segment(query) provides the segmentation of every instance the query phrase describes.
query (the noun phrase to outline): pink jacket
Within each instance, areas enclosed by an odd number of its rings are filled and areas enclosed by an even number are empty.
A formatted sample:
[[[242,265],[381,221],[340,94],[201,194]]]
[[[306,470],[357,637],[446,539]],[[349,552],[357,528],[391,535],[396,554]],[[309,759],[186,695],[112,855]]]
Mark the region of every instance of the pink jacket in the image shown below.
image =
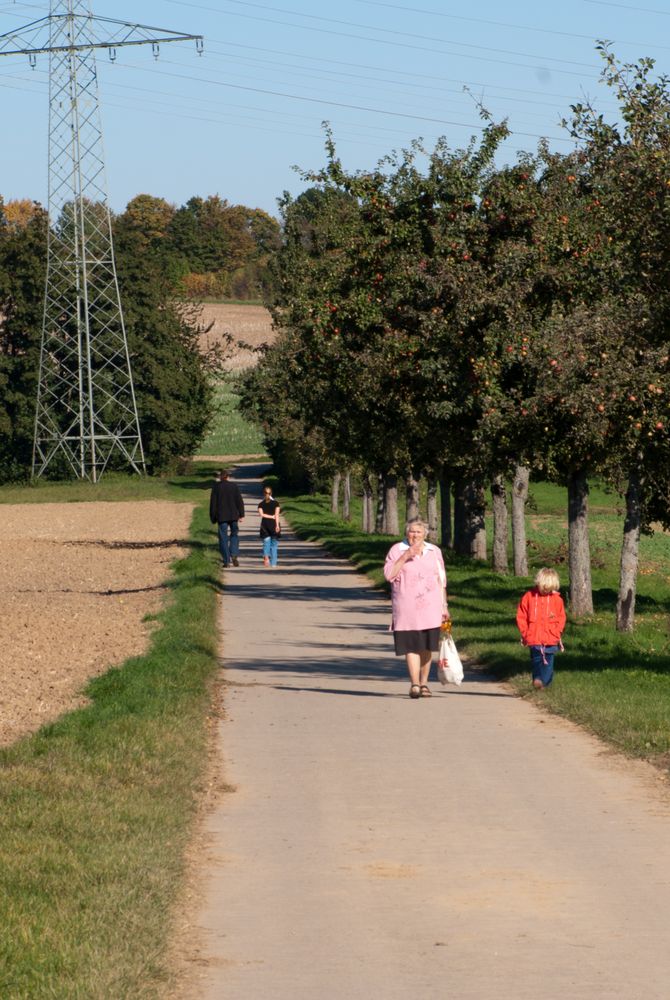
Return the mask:
[[[439,627],[441,623],[444,604],[444,589],[446,585],[446,575],[442,554],[438,547],[430,543],[425,543],[424,551],[421,557],[412,559],[405,563],[397,577],[391,581],[392,613],[391,629],[395,631],[420,630]],[[385,578],[389,581],[394,564],[409,547],[406,542],[398,542],[387,553],[384,568]]]
[[[560,644],[561,636],[565,626],[566,620],[565,608],[560,594],[556,592],[544,595],[540,594],[536,587],[524,594],[517,608],[516,620],[524,646],[547,646]]]

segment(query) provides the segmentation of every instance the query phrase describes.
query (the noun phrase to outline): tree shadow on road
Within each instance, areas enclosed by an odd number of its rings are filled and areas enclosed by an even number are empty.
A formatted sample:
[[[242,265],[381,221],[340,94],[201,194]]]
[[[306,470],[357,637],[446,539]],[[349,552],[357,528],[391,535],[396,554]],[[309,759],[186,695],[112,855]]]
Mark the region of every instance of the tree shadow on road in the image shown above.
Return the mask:
[[[382,691],[316,686],[306,686],[273,684],[269,686],[275,690],[296,693],[308,693],[371,698],[387,698],[407,700],[408,696],[406,690]],[[513,692],[506,693],[501,691],[474,691],[455,686],[446,688],[432,686],[432,696],[439,698],[446,696],[465,697],[478,697],[501,698],[515,700]],[[477,681],[482,682],[477,677]]]

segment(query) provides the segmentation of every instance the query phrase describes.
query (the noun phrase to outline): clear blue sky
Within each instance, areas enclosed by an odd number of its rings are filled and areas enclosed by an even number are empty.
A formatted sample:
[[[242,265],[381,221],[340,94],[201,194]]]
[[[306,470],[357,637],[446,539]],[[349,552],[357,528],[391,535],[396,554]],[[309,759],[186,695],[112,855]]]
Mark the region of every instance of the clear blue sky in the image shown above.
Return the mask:
[[[594,40],[608,39],[625,62],[650,55],[664,73],[670,64],[670,0],[648,0],[649,7],[599,0],[564,0],[559,5],[528,0],[472,0],[468,5],[447,0],[292,0],[183,2],[176,0],[92,0],[96,15],[202,34],[206,40],[202,57],[191,43],[164,45],[156,62],[149,47],[120,49],[114,64],[101,52],[98,63],[110,203],[119,212],[136,193],[150,193],[180,205],[193,195],[216,195],[276,214],[276,199],[285,188],[297,194],[304,186],[291,165],[316,169],[324,163],[322,120],[331,122],[340,155],[348,169],[367,168],[393,149],[421,136],[429,144],[443,134],[451,147],[463,147],[480,126],[475,102],[481,99],[496,117],[507,117],[513,133],[503,152],[505,161],[515,160],[517,150],[534,150],[541,135],[557,150],[571,148],[558,122],[572,103],[590,96],[606,114],[614,108],[612,96],[599,82],[600,64]],[[23,57],[0,57],[3,152],[0,164],[0,194],[5,199],[26,197],[46,202],[48,58],[41,55],[33,71]],[[0,0],[0,34],[10,32],[49,13],[47,3]]]

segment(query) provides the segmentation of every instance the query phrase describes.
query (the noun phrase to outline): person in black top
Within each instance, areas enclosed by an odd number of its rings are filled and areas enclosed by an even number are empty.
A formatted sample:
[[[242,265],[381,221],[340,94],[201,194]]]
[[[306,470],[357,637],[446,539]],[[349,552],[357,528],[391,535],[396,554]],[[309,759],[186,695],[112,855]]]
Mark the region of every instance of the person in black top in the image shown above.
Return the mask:
[[[220,470],[219,479],[212,488],[210,499],[210,521],[218,525],[219,549],[224,567],[228,567],[232,560],[233,566],[238,566],[239,543],[238,522],[243,520],[245,512],[244,503],[238,486],[229,481],[229,470]]]
[[[276,568],[278,561],[278,540],[280,536],[280,504],[273,498],[271,487],[265,486],[263,492],[263,498],[258,507],[258,512],[261,518],[260,531],[263,547],[263,562],[265,567]]]

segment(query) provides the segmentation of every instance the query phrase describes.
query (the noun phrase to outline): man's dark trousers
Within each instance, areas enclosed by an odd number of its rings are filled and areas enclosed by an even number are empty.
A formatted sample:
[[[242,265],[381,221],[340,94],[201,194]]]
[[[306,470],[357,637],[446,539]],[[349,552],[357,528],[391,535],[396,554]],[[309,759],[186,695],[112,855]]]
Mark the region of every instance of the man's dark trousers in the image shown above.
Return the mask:
[[[232,559],[237,559],[239,551],[239,531],[238,520],[229,520],[218,523],[218,529],[219,549],[224,566],[229,565]]]

